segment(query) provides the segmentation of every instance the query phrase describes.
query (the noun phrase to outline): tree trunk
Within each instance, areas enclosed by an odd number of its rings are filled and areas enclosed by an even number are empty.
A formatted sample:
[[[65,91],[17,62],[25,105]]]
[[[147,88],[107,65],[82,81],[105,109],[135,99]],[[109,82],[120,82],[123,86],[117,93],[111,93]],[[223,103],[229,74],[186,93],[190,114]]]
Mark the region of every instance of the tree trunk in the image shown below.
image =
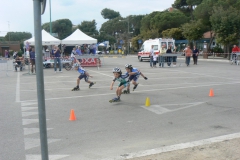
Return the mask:
[[[208,51],[212,50],[211,49],[211,45],[213,41],[213,38],[214,40],[215,36],[214,37],[212,31],[210,31],[210,41],[208,47]]]

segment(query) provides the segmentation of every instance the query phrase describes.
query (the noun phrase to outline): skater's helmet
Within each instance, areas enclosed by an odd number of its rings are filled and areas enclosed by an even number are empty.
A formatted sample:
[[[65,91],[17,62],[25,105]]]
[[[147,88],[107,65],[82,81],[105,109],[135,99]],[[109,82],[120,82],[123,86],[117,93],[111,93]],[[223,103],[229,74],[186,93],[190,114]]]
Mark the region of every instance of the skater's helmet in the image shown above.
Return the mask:
[[[113,73],[117,73],[122,74],[121,69],[117,67],[116,67],[114,68],[113,69]]]
[[[132,65],[131,64],[127,64],[126,63],[125,68],[132,69]]]
[[[76,63],[72,65],[75,67],[79,67],[79,65],[80,64]]]

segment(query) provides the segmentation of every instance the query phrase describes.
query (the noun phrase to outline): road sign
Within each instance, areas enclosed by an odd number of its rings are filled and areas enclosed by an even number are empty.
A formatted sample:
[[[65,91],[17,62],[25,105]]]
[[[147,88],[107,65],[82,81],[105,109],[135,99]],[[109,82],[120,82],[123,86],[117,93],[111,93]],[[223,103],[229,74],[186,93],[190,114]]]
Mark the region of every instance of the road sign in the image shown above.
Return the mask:
[[[142,42],[141,38],[140,40],[139,38],[138,43],[141,44]]]
[[[125,42],[122,40],[120,40],[119,43],[122,44]]]

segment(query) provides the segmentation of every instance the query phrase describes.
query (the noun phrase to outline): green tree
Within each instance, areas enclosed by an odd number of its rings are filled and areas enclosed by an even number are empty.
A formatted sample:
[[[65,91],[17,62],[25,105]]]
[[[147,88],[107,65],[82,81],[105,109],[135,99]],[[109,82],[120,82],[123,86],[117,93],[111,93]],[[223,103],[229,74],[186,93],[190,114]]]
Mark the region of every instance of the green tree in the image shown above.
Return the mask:
[[[173,7],[178,9],[186,15],[186,16],[191,17],[192,21],[194,19],[193,14],[193,12],[197,5],[201,4],[202,0],[175,0],[174,4],[172,5]]]
[[[95,20],[91,20],[93,21],[84,21],[80,23],[82,24],[78,25],[78,27],[79,29],[86,34],[90,36],[94,36],[98,34],[98,32],[96,28],[97,22],[96,24]]]
[[[160,12],[154,16],[151,20],[151,24],[152,28],[157,29],[159,37],[163,36],[162,35],[162,31],[173,28],[177,28],[181,26],[183,24],[189,21],[188,20],[188,19],[182,12],[178,11],[167,12],[169,11],[165,12]]]
[[[212,44],[213,41],[215,37],[214,31],[213,31],[211,22],[210,21],[210,17],[212,14],[212,9],[214,5],[216,5],[219,0],[203,0],[201,4],[197,6],[197,7],[194,11],[193,13],[195,18],[197,19],[201,19],[203,21],[201,21],[206,28],[206,31],[210,31],[210,42],[208,43]],[[210,45],[208,45],[208,50],[210,50]]]
[[[121,21],[124,19],[120,17],[119,17],[109,20],[102,24],[101,29],[100,27],[100,32],[103,32],[108,34],[114,36],[117,31],[119,33],[120,32],[122,33],[127,31],[126,22],[127,21]]]
[[[99,41],[97,42],[109,41],[109,45],[110,44],[116,43],[116,38],[115,37],[104,32],[100,32],[99,35],[94,36],[94,38],[95,38]]]
[[[22,42],[23,41],[31,38],[32,36],[32,34],[28,32],[9,32],[5,35],[4,40],[7,41],[18,41]]]
[[[117,17],[121,17],[120,13],[108,8],[106,8],[101,11],[101,15],[102,15],[104,19],[113,19]]]
[[[173,28],[165,30],[162,32],[163,38],[172,38],[178,40],[183,39],[182,30],[179,28]]]
[[[232,43],[236,43],[240,36],[240,31],[239,33],[240,27],[240,21],[239,17],[240,11],[231,6],[227,9],[225,7],[221,6],[219,7],[214,7],[213,9],[213,13],[210,18],[210,19],[213,29],[217,35],[217,41],[221,43],[225,46],[226,50],[224,51],[229,51],[230,44]]]
[[[57,20],[53,22],[52,23],[52,32],[54,33],[58,33],[58,37],[59,39],[63,39],[70,35],[72,32],[72,22],[68,19],[61,19]],[[50,32],[50,24],[48,23],[46,23],[42,25],[42,28],[48,32]]]
[[[181,28],[183,36],[186,38],[188,39],[186,40],[192,41],[196,40],[201,39],[205,30],[204,26],[201,21],[201,20],[197,20],[192,21],[188,23],[183,24]]]

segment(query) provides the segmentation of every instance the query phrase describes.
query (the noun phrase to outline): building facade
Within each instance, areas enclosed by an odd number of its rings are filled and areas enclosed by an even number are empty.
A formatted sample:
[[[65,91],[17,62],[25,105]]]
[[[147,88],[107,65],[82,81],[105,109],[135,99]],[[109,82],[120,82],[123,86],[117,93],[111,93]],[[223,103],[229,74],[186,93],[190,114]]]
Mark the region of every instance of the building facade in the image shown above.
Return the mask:
[[[20,42],[18,41],[0,41],[0,56],[4,57],[5,56],[4,53],[5,55],[5,50],[12,51],[19,51],[20,49]]]

